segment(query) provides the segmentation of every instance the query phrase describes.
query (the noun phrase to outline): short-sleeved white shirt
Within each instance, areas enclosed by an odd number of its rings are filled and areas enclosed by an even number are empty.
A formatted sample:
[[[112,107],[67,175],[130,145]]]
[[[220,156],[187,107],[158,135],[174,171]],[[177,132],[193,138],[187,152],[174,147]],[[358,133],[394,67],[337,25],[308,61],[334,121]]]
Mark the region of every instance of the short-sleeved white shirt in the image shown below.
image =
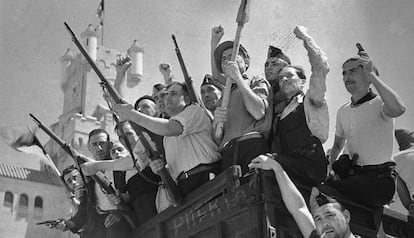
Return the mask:
[[[212,127],[211,120],[203,109],[198,104],[193,104],[186,107],[185,110],[170,119],[178,121],[183,127],[182,133],[178,136],[165,136],[163,141],[165,150],[166,159],[170,174],[175,180],[179,175],[181,173],[189,170],[200,164],[207,164],[212,163],[220,159],[220,155],[218,151],[218,147],[214,142],[212,138]]]
[[[348,146],[349,153],[352,155],[356,153],[360,156],[356,164],[363,166],[368,165],[381,164],[393,160],[392,157],[394,138],[394,119],[387,116],[383,111],[383,103],[380,97],[378,96],[371,100],[366,102],[365,102],[358,106],[352,107],[350,101],[339,108],[337,113],[336,130],[335,135],[344,138]]]

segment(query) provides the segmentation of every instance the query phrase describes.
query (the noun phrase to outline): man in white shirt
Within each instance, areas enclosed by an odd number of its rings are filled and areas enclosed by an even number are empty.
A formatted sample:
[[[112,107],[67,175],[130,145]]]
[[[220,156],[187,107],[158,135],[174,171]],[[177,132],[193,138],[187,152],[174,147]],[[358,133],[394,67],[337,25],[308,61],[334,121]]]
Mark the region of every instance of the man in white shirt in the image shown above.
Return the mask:
[[[380,79],[375,67],[365,51],[360,51],[358,57],[348,59],[343,65],[343,81],[347,90],[351,95],[351,100],[339,108],[337,114],[335,138],[330,157],[330,167],[337,171],[340,164],[347,164],[343,162],[350,160],[346,157],[336,161],[346,141],[350,157],[356,159],[347,167],[350,172],[338,180],[323,185],[320,189],[326,193],[339,197],[341,194],[357,202],[381,207],[392,199],[395,189],[395,182],[394,163],[392,158],[394,125],[394,118],[398,117],[404,113],[405,109],[403,104],[396,92]],[[375,95],[370,88],[371,83],[380,96]]]
[[[186,84],[174,82],[167,87],[167,93],[165,101],[165,112],[172,117],[169,119],[151,117],[137,111],[133,110],[131,105],[123,104],[115,104],[114,109],[122,119],[132,121],[156,134],[164,136],[164,145],[166,161],[162,160],[151,161],[151,168],[156,174],[166,166],[173,179],[177,181],[178,186],[185,195],[189,193],[210,179],[210,173],[217,173],[217,166],[213,163],[220,159],[217,146],[212,139],[212,127],[210,119],[207,113],[197,104],[188,105],[188,93]]]

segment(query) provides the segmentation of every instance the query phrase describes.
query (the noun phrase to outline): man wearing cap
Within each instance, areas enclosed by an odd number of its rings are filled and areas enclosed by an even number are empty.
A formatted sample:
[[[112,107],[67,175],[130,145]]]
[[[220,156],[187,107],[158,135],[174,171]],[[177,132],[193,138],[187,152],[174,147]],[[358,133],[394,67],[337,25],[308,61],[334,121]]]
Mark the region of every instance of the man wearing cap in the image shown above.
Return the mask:
[[[316,238],[357,238],[358,236],[352,233],[349,225],[351,218],[350,212],[342,205],[337,200],[327,197],[315,190],[318,194],[314,194],[316,197],[316,203],[310,204],[311,210],[310,212],[303,197],[289,177],[284,169],[277,161],[272,159],[272,155],[268,154],[259,156],[253,160],[249,165],[250,168],[269,170],[273,170],[277,182],[279,186],[282,198],[288,210],[295,220],[303,236],[303,237]]]
[[[294,29],[294,33],[298,39],[302,40],[309,56],[309,60],[312,67],[312,72],[309,81],[309,89],[305,92],[303,91],[306,80],[303,68],[299,66],[286,66],[279,71],[279,90],[276,94],[285,105],[275,105],[271,142],[271,150],[274,154],[275,159],[281,164],[295,183],[310,186],[316,186],[326,179],[327,167],[328,163],[322,145],[328,138],[329,124],[329,116],[327,104],[325,97],[326,87],[326,76],[329,72],[329,68],[326,55],[307,32],[306,27],[299,26]]]
[[[140,111],[145,114],[151,116],[156,116],[158,109],[154,99],[150,96],[149,95],[145,95],[137,99],[134,105],[134,109]]]
[[[402,204],[407,210],[410,215],[414,216],[414,197],[410,197],[414,194],[414,132],[403,129],[396,129],[395,132],[395,137],[398,143],[400,152],[394,154],[394,159],[396,163],[396,170],[398,174],[397,179],[397,189],[398,195]],[[394,204],[391,205],[394,206]]]
[[[343,148],[346,140],[350,158],[359,157],[351,167],[349,175],[324,185],[320,189],[327,194],[331,193],[338,197],[335,193],[339,193],[348,197],[356,202],[381,207],[392,199],[395,191],[395,164],[392,158],[394,126],[394,118],[398,117],[404,113],[405,108],[397,93],[380,79],[375,67],[365,51],[358,51],[359,56],[351,58],[345,61],[342,67],[343,73],[343,80],[346,89],[351,95],[351,100],[340,107],[337,113],[335,138],[330,157],[330,168]],[[379,95],[374,94],[369,87],[372,83]]]
[[[273,89],[273,92],[276,93],[279,91],[279,83],[278,85],[279,77],[279,73],[282,68],[286,66],[291,65],[291,62],[288,56],[283,53],[281,49],[274,47],[270,45],[268,49],[267,58],[264,67],[266,80],[270,83]]]
[[[208,74],[206,74],[202,82],[200,89],[202,100],[206,108],[213,113],[218,105],[218,102],[222,95],[222,90],[224,89],[224,85],[222,84],[212,76]]]
[[[233,41],[227,41],[222,43],[215,49],[214,58],[217,69],[227,77],[227,80],[232,80],[229,104],[226,108],[221,106],[216,108],[213,124],[215,128],[218,122],[224,122],[223,132],[220,138],[215,137],[214,139],[219,146],[222,157],[222,170],[232,165],[237,164],[241,165],[243,174],[248,170],[247,165],[251,160],[258,155],[268,151],[268,146],[265,137],[267,137],[270,130],[271,118],[271,91],[270,84],[262,77],[258,76],[251,78],[247,77],[246,72],[250,64],[250,58],[245,48],[241,44],[235,61],[230,61],[232,52],[233,45]]]

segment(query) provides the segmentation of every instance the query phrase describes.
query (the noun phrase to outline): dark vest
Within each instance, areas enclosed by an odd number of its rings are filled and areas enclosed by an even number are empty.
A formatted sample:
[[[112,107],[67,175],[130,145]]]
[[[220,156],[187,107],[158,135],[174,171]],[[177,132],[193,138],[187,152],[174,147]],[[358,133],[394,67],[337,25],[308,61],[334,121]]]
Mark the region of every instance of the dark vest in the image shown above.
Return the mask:
[[[296,109],[283,119],[278,121],[276,132],[276,136],[278,137],[280,145],[280,154],[283,154],[296,157],[305,157],[311,159],[325,159],[325,153],[323,149],[322,144],[317,137],[313,136],[307,125],[303,102]]]

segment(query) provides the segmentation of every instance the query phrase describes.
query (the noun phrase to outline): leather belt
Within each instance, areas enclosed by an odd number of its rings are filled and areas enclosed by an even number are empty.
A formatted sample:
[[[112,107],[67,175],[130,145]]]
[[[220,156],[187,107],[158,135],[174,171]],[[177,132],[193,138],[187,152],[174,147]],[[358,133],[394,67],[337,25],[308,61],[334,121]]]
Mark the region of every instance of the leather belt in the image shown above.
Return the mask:
[[[181,180],[189,178],[189,177],[198,173],[206,171],[211,170],[218,168],[220,164],[218,163],[221,161],[219,161],[209,164],[201,164],[185,172],[181,172],[178,177],[178,180]]]
[[[372,165],[360,166],[356,166],[356,170],[359,171],[368,171],[375,172],[373,171],[379,172],[388,171],[390,169],[394,169],[396,164],[393,162],[387,162],[382,164],[376,165]]]
[[[257,138],[263,138],[262,134],[258,132],[251,132],[244,135],[233,139],[225,143],[225,145],[223,147],[222,151],[229,149],[237,142],[238,143],[247,140]]]

